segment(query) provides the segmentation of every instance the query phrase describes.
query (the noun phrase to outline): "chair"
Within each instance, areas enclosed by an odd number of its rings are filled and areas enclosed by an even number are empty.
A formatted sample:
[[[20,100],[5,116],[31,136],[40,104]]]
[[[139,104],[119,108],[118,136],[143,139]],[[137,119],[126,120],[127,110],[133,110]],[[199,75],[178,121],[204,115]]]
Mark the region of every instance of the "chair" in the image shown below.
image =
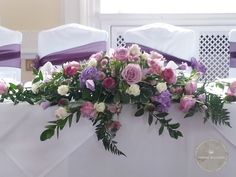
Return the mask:
[[[174,61],[177,63],[187,62],[190,66],[191,57],[196,57],[196,51],[197,45],[196,40],[196,36],[195,32],[189,29],[183,28],[162,23],[156,23],[143,26],[128,30],[124,35],[124,38],[127,45],[134,43],[139,44],[142,50],[148,52],[152,51],[156,51],[162,54],[167,60],[169,59]]]
[[[229,65],[230,63],[229,70],[229,77],[236,77],[236,29],[232,29],[229,33],[230,50],[230,60]]]
[[[22,37],[22,33],[20,32],[11,30],[4,27],[0,27],[0,78],[3,79],[8,82],[14,82],[19,83],[21,80],[21,49]]]
[[[97,29],[85,26],[78,24],[68,24],[61,26],[40,32],[38,36],[38,58],[36,61],[36,67],[40,67],[49,61],[54,65],[60,65],[68,61],[79,61],[84,59],[88,59],[94,53],[102,51],[106,51],[107,47],[108,33],[102,30]]]

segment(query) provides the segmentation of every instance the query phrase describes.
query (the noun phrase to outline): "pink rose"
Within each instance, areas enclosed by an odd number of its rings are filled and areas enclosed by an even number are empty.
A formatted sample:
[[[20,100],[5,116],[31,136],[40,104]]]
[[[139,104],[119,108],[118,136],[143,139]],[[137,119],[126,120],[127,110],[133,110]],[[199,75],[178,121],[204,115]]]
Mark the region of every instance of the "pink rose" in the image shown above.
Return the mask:
[[[230,85],[227,92],[228,95],[231,96],[235,95],[236,91],[236,81],[233,81]]]
[[[103,87],[107,89],[113,89],[114,88],[116,84],[115,80],[111,77],[107,77],[109,78],[105,78],[102,83]]]
[[[121,74],[124,80],[126,80],[127,83],[131,85],[131,84],[135,84],[141,81],[142,79],[142,71],[140,65],[136,64],[128,64],[123,70]]]
[[[77,75],[77,72],[80,68],[80,64],[78,62],[74,61],[70,62],[68,62],[63,65],[64,70],[64,74],[71,77],[75,75],[76,73]]]
[[[8,88],[6,84],[3,80],[0,80],[0,95],[7,93],[8,89]]]
[[[121,126],[121,123],[118,121],[112,121],[109,127],[113,133],[114,132],[115,132],[119,130]]]
[[[163,72],[162,73],[164,79],[167,83],[172,84],[176,83],[177,79],[175,74],[173,70],[174,69],[169,68],[165,68]]]
[[[94,107],[93,103],[92,103],[88,101],[86,102],[84,102],[81,107],[80,110],[82,116],[87,118],[91,118],[90,119],[95,117],[96,113],[96,109],[95,111]]]
[[[114,58],[120,61],[126,61],[128,59],[129,55],[129,53],[128,49],[122,47],[117,49],[116,49],[113,55]]]
[[[94,58],[98,61],[101,61],[103,57],[103,52],[99,52],[97,53],[96,53],[90,56],[90,58]]]
[[[179,109],[184,112],[188,112],[193,106],[194,108],[194,106],[196,102],[192,97],[193,96],[188,95],[183,97],[182,97],[180,101],[180,105]]]
[[[159,53],[155,51],[151,51],[150,54],[150,58],[153,59],[159,59],[163,60],[164,59],[163,55],[162,55]]]
[[[191,81],[187,82],[187,84],[185,86],[185,90],[186,94],[191,95],[197,90],[197,83],[193,81]]]

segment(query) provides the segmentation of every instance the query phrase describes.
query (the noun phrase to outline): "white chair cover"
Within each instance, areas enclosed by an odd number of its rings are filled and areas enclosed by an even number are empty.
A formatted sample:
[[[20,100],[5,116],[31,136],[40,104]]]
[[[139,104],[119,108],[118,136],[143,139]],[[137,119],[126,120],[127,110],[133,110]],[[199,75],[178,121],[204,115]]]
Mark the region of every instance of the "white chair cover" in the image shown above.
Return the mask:
[[[49,54],[50,54],[68,49],[81,46],[95,42],[106,41],[107,43],[108,39],[108,33],[105,31],[78,24],[68,24],[47,30],[41,31],[38,36],[38,56],[43,57]]]
[[[22,44],[22,33],[18,31],[11,30],[0,26],[0,47],[2,46],[14,44]],[[1,67],[0,65],[0,78],[3,79],[8,82],[17,82],[17,83],[21,81],[21,70],[20,68],[8,67]]]
[[[236,46],[235,48],[236,44],[236,29],[232,29],[229,33],[230,50],[230,54],[232,52],[236,52]],[[236,58],[231,55],[230,58],[230,64],[229,73],[229,77],[236,77],[236,66],[233,66],[233,57],[234,58]],[[236,59],[234,59],[235,61]]]
[[[189,61],[190,61],[192,57],[196,57],[196,48],[197,50],[196,36],[195,32],[189,29],[183,28],[162,23],[153,23],[155,24],[151,24],[132,29],[128,30],[125,34],[124,36],[126,44],[127,43],[135,43],[151,48],[155,49],[159,51],[176,57],[182,59]]]

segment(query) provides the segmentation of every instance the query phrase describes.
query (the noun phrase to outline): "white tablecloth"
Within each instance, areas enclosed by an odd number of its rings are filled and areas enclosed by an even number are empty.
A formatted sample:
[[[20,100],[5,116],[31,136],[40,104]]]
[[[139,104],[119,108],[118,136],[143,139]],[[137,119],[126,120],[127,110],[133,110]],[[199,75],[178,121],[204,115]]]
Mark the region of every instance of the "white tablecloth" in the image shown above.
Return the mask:
[[[234,128],[220,127],[216,127],[210,123],[203,124],[202,114],[198,114],[184,120],[183,115],[174,104],[170,111],[170,116],[173,120],[181,123],[181,127],[184,137],[177,140],[171,139],[166,130],[162,136],[158,136],[158,127],[154,126],[149,127],[147,120],[147,116],[141,117],[133,117],[134,109],[130,106],[124,107],[120,119],[122,126],[117,135],[118,146],[126,153],[127,157],[117,156],[105,151],[102,145],[97,139],[90,121],[82,118],[79,124],[74,124],[71,129],[66,128],[60,135],[59,140],[54,137],[50,141],[42,142],[38,139],[48,120],[53,120],[55,107],[44,110],[38,106],[33,106],[26,104],[20,104],[15,106],[10,103],[2,103],[0,106],[0,177],[157,177],[223,177],[235,177],[236,171],[235,165],[236,159],[236,133],[235,104],[227,105],[231,112],[231,123]],[[219,140],[225,145],[229,155],[229,159],[225,167],[221,171],[209,173],[203,170],[198,166],[194,158],[196,146],[206,139],[213,139]]]

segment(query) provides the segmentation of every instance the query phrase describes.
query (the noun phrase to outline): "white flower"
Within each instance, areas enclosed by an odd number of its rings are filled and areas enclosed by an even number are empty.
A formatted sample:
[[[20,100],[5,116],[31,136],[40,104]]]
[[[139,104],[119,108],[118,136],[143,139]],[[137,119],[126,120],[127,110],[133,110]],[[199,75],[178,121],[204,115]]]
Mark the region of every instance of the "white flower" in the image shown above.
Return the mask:
[[[126,90],[126,94],[127,93],[130,95],[136,96],[140,95],[140,89],[139,85],[135,84],[134,84],[130,85],[130,87]]]
[[[179,66],[173,61],[169,61],[166,66],[166,68],[170,68],[174,70],[176,70]]]
[[[97,66],[97,62],[96,58],[90,58],[87,64],[89,68],[90,67],[96,67]]]
[[[69,89],[70,88],[66,85],[63,85],[59,86],[57,90],[58,94],[62,95],[66,95],[68,93]]]
[[[95,108],[97,112],[104,112],[105,108],[105,103],[103,102],[99,103],[95,103],[94,105],[94,109]]]
[[[59,107],[55,112],[56,117],[59,119],[63,119],[69,116],[69,114],[65,108],[63,107]]]
[[[37,82],[37,83],[32,84],[31,89],[34,94],[37,94],[39,90],[39,88],[41,84],[41,82]]]
[[[161,82],[157,84],[156,87],[156,88],[159,92],[160,93],[166,90],[167,90],[167,86],[165,82]]]
[[[133,44],[129,49],[129,53],[134,56],[140,56],[141,55],[141,51],[139,46],[137,44]]]
[[[147,60],[150,56],[148,53],[144,52],[143,55],[142,55],[144,60]]]

